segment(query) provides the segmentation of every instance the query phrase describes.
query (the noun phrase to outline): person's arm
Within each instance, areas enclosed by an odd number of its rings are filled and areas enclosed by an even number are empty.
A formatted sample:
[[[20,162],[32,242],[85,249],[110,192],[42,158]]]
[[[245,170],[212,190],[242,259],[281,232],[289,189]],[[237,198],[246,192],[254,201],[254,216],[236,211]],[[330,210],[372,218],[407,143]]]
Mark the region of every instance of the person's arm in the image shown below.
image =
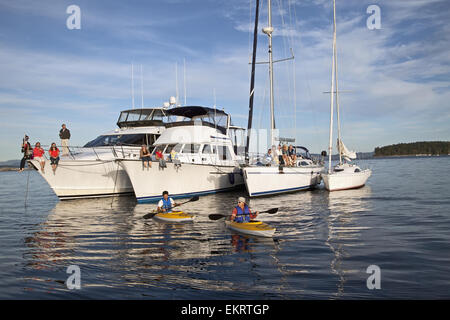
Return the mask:
[[[232,214],[230,218],[231,221],[234,221],[237,214],[237,210],[235,207],[232,212]]]
[[[163,212],[166,210],[162,208],[163,206],[163,202],[161,199],[158,203],[157,211],[159,212]]]
[[[254,213],[252,213],[250,207],[249,209],[250,215],[250,219],[252,220],[256,218],[258,216],[259,212],[257,211]]]
[[[67,130],[67,139],[70,139],[71,136],[70,131],[69,129],[65,129]]]

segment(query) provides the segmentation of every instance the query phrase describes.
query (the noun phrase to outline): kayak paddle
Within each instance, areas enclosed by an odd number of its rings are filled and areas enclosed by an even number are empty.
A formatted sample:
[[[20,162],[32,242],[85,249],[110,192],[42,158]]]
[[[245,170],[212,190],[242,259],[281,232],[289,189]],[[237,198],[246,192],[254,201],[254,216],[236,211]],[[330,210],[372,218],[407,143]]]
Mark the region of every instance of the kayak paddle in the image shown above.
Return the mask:
[[[175,203],[174,207],[182,205],[189,202],[194,202],[199,200],[199,196],[195,196],[189,200],[182,203],[176,204]],[[148,219],[153,218],[156,214],[161,213],[157,211],[153,211],[143,216],[144,219]]]
[[[207,217],[212,220],[219,220],[219,219],[228,217],[231,215],[215,214],[211,214]],[[273,208],[268,210],[259,212],[260,213],[264,213],[275,214],[278,210],[278,208]]]

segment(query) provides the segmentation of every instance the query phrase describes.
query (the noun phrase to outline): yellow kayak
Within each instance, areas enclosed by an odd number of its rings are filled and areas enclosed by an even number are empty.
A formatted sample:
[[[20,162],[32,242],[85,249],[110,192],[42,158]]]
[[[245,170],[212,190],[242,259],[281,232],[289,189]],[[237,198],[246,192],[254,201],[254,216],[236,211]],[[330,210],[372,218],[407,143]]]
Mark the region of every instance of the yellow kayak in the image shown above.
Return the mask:
[[[265,237],[271,237],[275,234],[276,228],[272,227],[267,224],[260,221],[254,221],[242,223],[226,220],[225,222],[227,227],[232,230],[245,234],[256,236]]]
[[[177,222],[175,223],[184,222],[191,222],[194,220],[195,216],[191,214],[180,211],[173,211],[175,212],[167,213],[159,213],[154,216],[154,218],[167,222]]]

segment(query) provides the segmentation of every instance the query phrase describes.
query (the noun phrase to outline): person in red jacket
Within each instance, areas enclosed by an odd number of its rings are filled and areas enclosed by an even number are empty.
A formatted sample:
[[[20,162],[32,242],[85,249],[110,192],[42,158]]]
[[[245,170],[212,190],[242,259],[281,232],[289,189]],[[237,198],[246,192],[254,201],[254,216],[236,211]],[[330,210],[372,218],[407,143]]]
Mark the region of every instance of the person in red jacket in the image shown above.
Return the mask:
[[[60,156],[60,152],[56,145],[56,143],[52,143],[50,148],[48,152],[50,157],[51,164],[54,175],[56,170],[60,159],[59,154]]]
[[[38,161],[40,164],[42,173],[46,173],[44,171],[45,164],[45,160],[44,156],[45,152],[43,148],[41,146],[40,142],[38,142],[35,144],[35,148],[33,150],[33,159]]]

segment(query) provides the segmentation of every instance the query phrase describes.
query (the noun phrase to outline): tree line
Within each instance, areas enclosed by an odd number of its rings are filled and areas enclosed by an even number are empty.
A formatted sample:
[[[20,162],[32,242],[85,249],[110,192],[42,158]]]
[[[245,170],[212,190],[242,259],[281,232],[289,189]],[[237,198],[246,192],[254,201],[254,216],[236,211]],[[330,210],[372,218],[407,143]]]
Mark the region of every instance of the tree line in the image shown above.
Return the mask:
[[[422,141],[424,142],[403,143],[391,145],[380,147],[376,147],[374,151],[374,156],[391,156],[414,155],[446,155],[450,154],[450,141]]]

